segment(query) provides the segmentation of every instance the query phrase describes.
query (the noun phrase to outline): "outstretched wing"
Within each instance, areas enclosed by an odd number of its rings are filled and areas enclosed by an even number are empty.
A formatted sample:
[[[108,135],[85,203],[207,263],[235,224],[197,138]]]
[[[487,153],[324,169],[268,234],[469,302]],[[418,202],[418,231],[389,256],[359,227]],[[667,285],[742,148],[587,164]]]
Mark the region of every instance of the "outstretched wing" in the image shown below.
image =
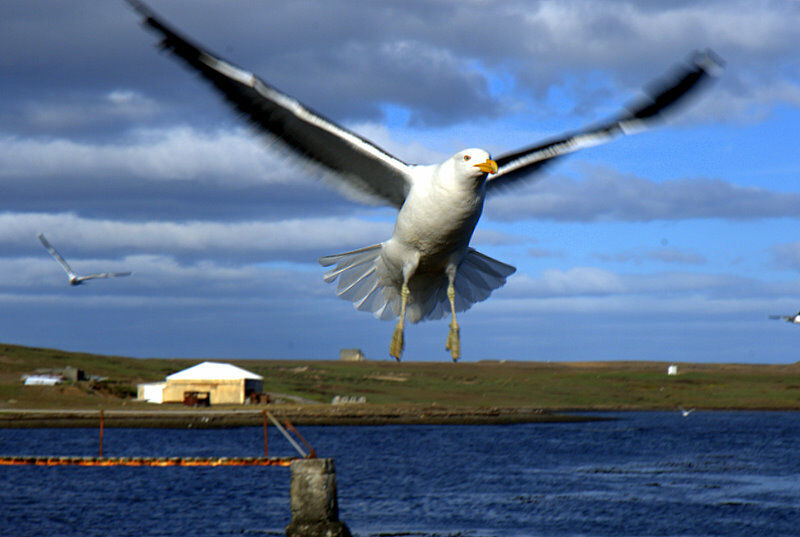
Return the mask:
[[[703,82],[722,69],[722,61],[711,51],[696,53],[690,64],[680,67],[670,76],[651,84],[644,98],[628,107],[626,111],[615,118],[598,125],[559,137],[495,159],[498,165],[498,172],[487,179],[487,190],[491,191],[528,177],[546,163],[561,156],[583,148],[606,143],[619,136],[634,133],[645,129],[660,116],[661,112],[675,104]]]
[[[790,315],[792,316],[784,315],[769,315],[769,318],[775,320],[784,320],[790,322],[791,322],[798,316],[796,315]]]
[[[286,148],[298,155],[332,172],[342,181],[344,186],[398,208],[402,205],[410,187],[408,165],[366,140],[312,111],[293,98],[279,91],[255,76],[211,54],[181,36],[156,17],[146,5],[137,0],[126,0],[144,18],[143,24],[161,35],[160,47],[180,58],[218,89],[227,101],[258,129],[273,136]]]
[[[68,264],[64,259],[47,240],[44,235],[41,233],[37,236],[43,245],[54,259],[60,264],[67,274],[71,276],[75,274],[72,270]]]
[[[119,277],[130,276],[133,272],[122,272],[118,273],[101,273],[91,274],[79,277],[79,280],[83,281],[91,279],[99,279],[106,278]]]

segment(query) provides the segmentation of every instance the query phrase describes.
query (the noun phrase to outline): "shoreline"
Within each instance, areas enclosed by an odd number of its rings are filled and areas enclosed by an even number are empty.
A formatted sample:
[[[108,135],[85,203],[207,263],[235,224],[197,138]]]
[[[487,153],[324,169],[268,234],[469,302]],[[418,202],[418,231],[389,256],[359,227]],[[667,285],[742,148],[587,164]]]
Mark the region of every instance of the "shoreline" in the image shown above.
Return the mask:
[[[675,409],[653,408],[592,408],[548,409],[525,407],[452,407],[437,405],[383,406],[339,405],[309,405],[280,406],[245,409],[238,408],[218,409],[151,409],[143,410],[103,409],[104,428],[193,428],[204,429],[263,426],[263,410],[268,410],[277,420],[301,426],[460,425],[495,425],[529,423],[577,423],[613,420],[617,418],[597,414],[609,412],[673,412]],[[0,429],[41,428],[97,428],[100,424],[100,409],[0,409]],[[772,408],[706,408],[699,411],[764,412],[796,412],[798,409]]]
[[[355,405],[327,406],[310,405],[309,406],[211,410],[190,409],[182,410],[103,410],[104,428],[220,428],[254,426],[261,426],[263,422],[262,410],[266,409],[280,421],[289,421],[295,425],[349,426],[400,425],[481,425],[527,423],[568,423],[606,420],[610,418],[549,411],[538,408],[516,407],[487,407],[483,408],[428,406],[359,407]],[[56,410],[26,409],[1,409],[0,414],[0,428],[89,428],[100,427],[100,409],[60,409]]]

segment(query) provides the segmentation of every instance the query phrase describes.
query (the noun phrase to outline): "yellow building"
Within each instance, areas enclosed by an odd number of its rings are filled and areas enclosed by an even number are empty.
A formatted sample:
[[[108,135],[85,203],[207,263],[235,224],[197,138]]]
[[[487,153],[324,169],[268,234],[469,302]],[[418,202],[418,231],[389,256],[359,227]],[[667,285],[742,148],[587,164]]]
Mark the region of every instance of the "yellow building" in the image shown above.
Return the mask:
[[[140,385],[139,398],[145,400],[164,403],[183,402],[190,396],[200,401],[207,400],[211,405],[222,404],[243,404],[251,393],[261,393],[263,389],[263,377],[233,365],[224,363],[210,362],[203,362],[194,366],[166,377],[160,399],[151,393],[157,384],[147,385],[149,395],[145,396],[145,385]]]

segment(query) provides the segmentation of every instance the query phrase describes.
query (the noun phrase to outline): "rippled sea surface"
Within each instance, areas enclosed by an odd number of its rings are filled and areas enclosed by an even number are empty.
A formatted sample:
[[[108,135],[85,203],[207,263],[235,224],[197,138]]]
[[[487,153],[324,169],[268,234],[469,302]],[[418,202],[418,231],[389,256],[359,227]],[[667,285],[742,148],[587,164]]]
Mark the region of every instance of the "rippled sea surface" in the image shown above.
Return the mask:
[[[684,418],[680,412],[602,414],[615,420],[575,424],[534,424],[499,426],[304,427],[299,429],[321,456],[335,458],[340,516],[356,536],[711,536],[800,536],[800,413],[695,412]],[[290,469],[269,467],[165,468],[0,467],[0,535],[11,537],[34,536],[181,536],[282,535],[291,518],[289,503]],[[260,427],[219,430],[105,429],[105,456],[262,456],[263,439]],[[0,430],[0,455],[96,455],[98,446],[97,429]],[[292,448],[271,427],[270,455],[291,456]]]

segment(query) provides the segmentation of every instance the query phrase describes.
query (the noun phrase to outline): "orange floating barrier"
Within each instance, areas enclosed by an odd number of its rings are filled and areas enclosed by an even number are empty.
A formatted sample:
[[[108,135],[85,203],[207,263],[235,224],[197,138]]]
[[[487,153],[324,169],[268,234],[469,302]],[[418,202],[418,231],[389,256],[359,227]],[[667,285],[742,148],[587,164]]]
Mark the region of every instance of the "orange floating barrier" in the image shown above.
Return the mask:
[[[280,466],[287,467],[298,458],[288,457],[279,458],[257,457],[233,458],[225,457],[216,458],[200,457],[178,457],[162,458],[138,457],[114,457],[110,458],[96,457],[65,457],[43,456],[0,456],[0,466],[34,465],[41,466],[91,466],[95,467],[126,466],[170,467],[178,466],[197,467],[236,466]]]

